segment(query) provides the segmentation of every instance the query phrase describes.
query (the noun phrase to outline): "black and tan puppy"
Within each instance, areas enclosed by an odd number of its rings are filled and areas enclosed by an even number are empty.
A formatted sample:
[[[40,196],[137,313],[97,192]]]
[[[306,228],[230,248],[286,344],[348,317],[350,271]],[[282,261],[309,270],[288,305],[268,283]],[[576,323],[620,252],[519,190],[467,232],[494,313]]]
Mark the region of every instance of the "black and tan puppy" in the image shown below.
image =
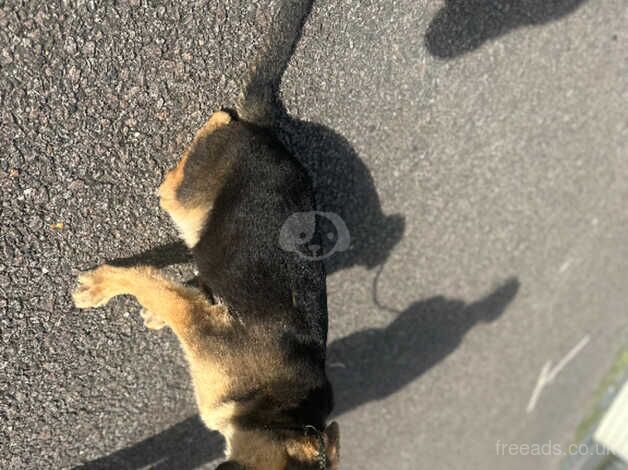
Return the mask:
[[[200,414],[207,426],[221,432],[226,439],[228,460],[217,468],[265,469],[333,469],[337,467],[339,434],[337,424],[325,425],[333,406],[332,391],[325,372],[327,321],[325,278],[322,262],[308,260],[291,251],[281,250],[278,239],[283,223],[293,214],[315,210],[310,179],[298,161],[281,145],[272,132],[272,98],[305,14],[307,2],[286,2],[298,11],[285,10],[282,21],[291,16],[293,22],[274,34],[284,37],[287,49],[270,56],[270,61],[260,61],[244,94],[236,116],[217,111],[200,130],[174,170],[168,173],[159,190],[161,207],[168,212],[191,251],[199,271],[200,289],[191,288],[166,279],[154,267],[123,268],[104,265],[79,276],[79,284],[73,295],[77,308],[102,306],[116,295],[132,295],[142,304],[145,324],[152,329],[167,326],[177,335],[188,361]]]

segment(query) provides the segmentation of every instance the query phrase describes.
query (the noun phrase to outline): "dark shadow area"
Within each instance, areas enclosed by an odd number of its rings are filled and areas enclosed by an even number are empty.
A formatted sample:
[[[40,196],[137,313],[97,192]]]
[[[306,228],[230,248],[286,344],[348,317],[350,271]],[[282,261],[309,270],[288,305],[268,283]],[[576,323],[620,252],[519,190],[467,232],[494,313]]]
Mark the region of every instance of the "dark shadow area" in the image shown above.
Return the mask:
[[[223,451],[224,441],[221,435],[206,428],[198,416],[192,416],[157,434],[134,445],[120,450],[107,456],[73,468],[85,470],[111,470],[115,469],[124,470],[148,468],[162,470],[186,470],[195,468],[221,456]]]
[[[346,139],[326,126],[293,118],[281,107],[280,119],[282,128],[280,136],[284,144],[299,160],[311,175],[314,186],[317,206],[319,211],[335,213],[340,216],[347,226],[351,241],[349,249],[345,251],[338,251],[325,260],[326,271],[330,273],[357,265],[371,269],[385,262],[392,250],[401,239],[405,228],[405,218],[399,214],[387,215],[383,213],[374,182],[369,170]],[[335,243],[322,236],[324,253],[331,252]]]
[[[435,365],[456,349],[468,331],[476,324],[490,322],[500,317],[517,294],[520,283],[515,277],[507,281],[488,296],[470,304],[458,299],[450,299],[439,296],[416,302],[403,311],[385,328],[362,330],[330,343],[328,350],[329,375],[333,384],[336,402],[334,416],[340,415],[371,401],[384,398],[398,391]],[[139,443],[75,468],[83,470],[108,469],[135,469],[144,468],[190,470],[202,464],[221,457],[223,452],[223,441],[218,433],[207,431],[198,416],[193,416]]]
[[[145,265],[162,268],[177,264],[184,264],[193,262],[192,254],[183,241],[172,241],[165,244],[149,249],[137,254],[122,258],[118,258],[108,261],[109,265],[121,267],[129,267]],[[199,282],[198,277],[194,277],[182,282],[187,286],[200,288],[205,291],[209,298],[213,297],[210,289]]]
[[[123,258],[118,258],[107,262],[113,266],[126,267],[130,267],[140,265],[148,265],[161,268],[176,264],[188,263],[192,261],[191,253],[182,241],[172,241],[172,242],[152,248],[138,254]]]
[[[498,318],[515,297],[519,288],[519,281],[513,277],[486,297],[468,305],[460,300],[438,296],[416,302],[403,311],[386,328],[362,330],[332,343],[328,351],[329,376],[334,386],[335,400],[334,414],[339,415],[365,403],[387,397],[416,379],[456,349],[467,332],[476,324],[490,322]]]
[[[453,58],[480,47],[486,41],[495,38],[521,26],[541,24],[558,19],[570,13],[586,0],[446,0],[446,6],[437,13],[428,28],[425,38],[425,43],[428,50],[432,55],[441,58]]]

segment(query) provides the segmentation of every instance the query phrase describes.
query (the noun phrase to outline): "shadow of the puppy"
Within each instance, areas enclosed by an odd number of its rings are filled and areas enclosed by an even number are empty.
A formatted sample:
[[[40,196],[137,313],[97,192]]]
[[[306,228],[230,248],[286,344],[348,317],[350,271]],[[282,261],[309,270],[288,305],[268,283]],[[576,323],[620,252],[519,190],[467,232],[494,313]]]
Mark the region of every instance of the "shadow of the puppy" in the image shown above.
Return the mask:
[[[433,56],[441,58],[453,58],[475,49],[488,40],[495,38],[521,26],[541,24],[557,19],[573,11],[586,0],[446,0],[446,5],[437,14],[432,21],[425,36],[425,43],[428,50]]]
[[[115,259],[108,263],[112,265],[122,267],[131,267],[141,265],[147,265],[162,268],[173,265],[178,264],[190,263],[192,260],[192,256],[190,252],[183,242],[179,241],[172,241],[165,244],[149,249],[138,254],[127,257]]]
[[[502,314],[515,297],[519,288],[519,281],[512,277],[489,295],[469,305],[463,301],[439,296],[414,303],[402,312],[387,327],[360,331],[330,343],[328,350],[329,375],[334,387],[336,405],[334,415],[340,415],[366,403],[386,397],[398,391],[435,365],[456,349],[464,336],[475,324],[494,321]],[[192,416],[152,437],[102,458],[87,463],[75,468],[85,470],[108,469],[138,469],[143,468],[188,470],[222,457],[224,442],[218,433],[207,431],[198,416]]]
[[[324,260],[326,271],[330,274],[343,269],[358,265],[371,269],[385,262],[392,250],[402,238],[405,227],[405,218],[400,214],[385,215],[383,211],[370,171],[346,139],[331,129],[323,125],[294,118],[287,113],[279,102],[282,111],[281,116],[281,137],[285,145],[307,170],[312,179],[318,210],[337,214],[347,226],[350,238],[350,247],[345,251],[339,251]],[[331,253],[336,240],[322,237],[323,244],[322,253]]]
[[[150,437],[134,445],[115,452],[102,458],[91,461],[76,467],[74,469],[93,470],[117,469],[121,470],[149,468],[163,470],[169,470],[173,469],[184,470],[192,469],[211,461],[221,456],[224,443],[222,436],[218,433],[209,431],[203,424],[196,414],[170,427],[158,434]]]

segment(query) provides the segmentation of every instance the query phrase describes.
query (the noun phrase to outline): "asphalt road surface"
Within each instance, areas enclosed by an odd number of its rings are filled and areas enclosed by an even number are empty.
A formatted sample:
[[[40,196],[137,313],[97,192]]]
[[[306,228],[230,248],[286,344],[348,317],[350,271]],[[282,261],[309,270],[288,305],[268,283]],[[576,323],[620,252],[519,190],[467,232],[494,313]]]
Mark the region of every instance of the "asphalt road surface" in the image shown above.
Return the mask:
[[[523,456],[520,444],[559,443],[565,452],[594,389],[627,337],[628,227],[628,2],[624,0],[398,0],[394,1],[320,0],[315,3],[283,81],[282,139],[308,159],[325,207],[346,218],[353,247],[329,259],[330,371],[336,390],[344,469],[555,469],[561,455]],[[63,468],[168,469],[212,468],[222,455],[222,440],[199,423],[183,358],[171,333],[146,331],[133,301],[119,297],[105,308],[81,312],[72,307],[69,294],[77,272],[107,260],[156,263],[181,280],[194,275],[170,222],[158,207],[155,191],[162,177],[211,111],[234,103],[241,80],[272,25],[278,1],[152,2],[20,2],[0,0],[0,311],[0,467],[15,469]],[[540,392],[532,412],[525,411],[542,369],[549,360],[554,367],[586,336],[589,340]],[[499,449],[500,443],[515,444],[515,451]]]

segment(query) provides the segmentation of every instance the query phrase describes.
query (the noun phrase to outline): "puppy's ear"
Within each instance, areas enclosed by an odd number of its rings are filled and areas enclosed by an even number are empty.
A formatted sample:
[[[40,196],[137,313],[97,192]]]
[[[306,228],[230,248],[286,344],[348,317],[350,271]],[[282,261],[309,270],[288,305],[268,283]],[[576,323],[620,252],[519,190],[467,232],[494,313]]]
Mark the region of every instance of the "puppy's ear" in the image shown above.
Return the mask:
[[[226,461],[217,466],[215,470],[245,470],[245,467],[239,463],[235,461]]]
[[[327,459],[330,465],[330,468],[334,469],[338,467],[339,453],[340,448],[339,443],[339,427],[338,423],[334,421],[326,427],[324,431],[326,446]]]

